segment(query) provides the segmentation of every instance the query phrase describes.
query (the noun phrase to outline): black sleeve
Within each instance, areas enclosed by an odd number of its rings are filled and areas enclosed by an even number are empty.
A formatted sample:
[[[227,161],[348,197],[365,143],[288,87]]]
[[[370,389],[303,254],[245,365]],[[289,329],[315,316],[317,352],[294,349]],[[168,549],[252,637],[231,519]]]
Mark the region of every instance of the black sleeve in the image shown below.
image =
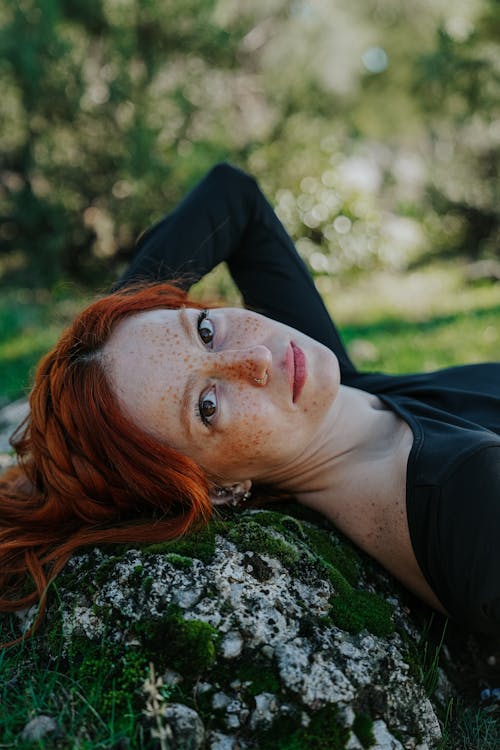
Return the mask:
[[[226,164],[220,164],[213,168],[173,211],[143,234],[139,241],[136,256],[114,289],[138,280],[159,281],[175,278],[188,288],[221,262],[226,261],[231,274],[243,297],[246,306],[303,332],[332,349],[339,359],[342,372],[352,374],[355,370],[306,266],[281,223],[253,178],[238,169]]]

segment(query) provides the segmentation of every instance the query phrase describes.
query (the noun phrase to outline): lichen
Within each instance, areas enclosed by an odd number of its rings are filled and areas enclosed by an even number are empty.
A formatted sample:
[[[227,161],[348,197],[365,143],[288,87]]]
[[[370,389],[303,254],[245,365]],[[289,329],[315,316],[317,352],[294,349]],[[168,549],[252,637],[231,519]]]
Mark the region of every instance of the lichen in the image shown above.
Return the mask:
[[[346,543],[334,538],[325,530],[316,528],[307,523],[273,511],[250,512],[240,515],[239,523],[228,527],[225,531],[228,539],[242,551],[251,551],[274,557],[299,577],[304,577],[307,571],[319,576],[324,575],[332,582],[336,594],[331,599],[330,619],[339,627],[351,633],[358,633],[365,628],[375,635],[386,636],[393,632],[392,606],[377,594],[353,588],[360,576],[360,561],[355,551]]]
[[[407,645],[393,628],[393,606],[372,589],[377,580],[345,539],[323,521],[316,527],[309,518],[252,509],[234,514],[233,521],[215,519],[204,529],[174,542],[121,549],[111,558],[108,551],[93,550],[76,557],[60,580],[61,619],[52,614],[50,640],[53,655],[62,641],[69,645],[63,653],[60,670],[69,672],[92,702],[115,715],[140,715],[145,703],[141,689],[151,661],[157,674],[178,673],[169,688],[169,698],[197,711],[208,734],[218,732],[264,750],[344,750],[352,731],[365,749],[373,744],[372,716],[382,716],[389,726],[398,715],[416,738],[425,722],[432,725],[433,716],[405,662]],[[349,705],[352,717],[348,723],[336,709]],[[396,605],[398,628],[405,619],[400,607]],[[435,729],[424,730],[422,736],[430,737]]]

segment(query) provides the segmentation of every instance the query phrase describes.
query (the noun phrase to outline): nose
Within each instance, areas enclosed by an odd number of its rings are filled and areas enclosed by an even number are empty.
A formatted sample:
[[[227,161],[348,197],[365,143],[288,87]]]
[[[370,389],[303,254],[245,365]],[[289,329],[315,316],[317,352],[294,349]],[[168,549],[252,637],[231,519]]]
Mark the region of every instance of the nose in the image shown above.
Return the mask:
[[[272,357],[271,352],[265,345],[258,345],[243,349],[234,349],[216,353],[214,357],[214,376],[236,379],[243,379],[257,386],[264,386],[268,383],[272,362]]]

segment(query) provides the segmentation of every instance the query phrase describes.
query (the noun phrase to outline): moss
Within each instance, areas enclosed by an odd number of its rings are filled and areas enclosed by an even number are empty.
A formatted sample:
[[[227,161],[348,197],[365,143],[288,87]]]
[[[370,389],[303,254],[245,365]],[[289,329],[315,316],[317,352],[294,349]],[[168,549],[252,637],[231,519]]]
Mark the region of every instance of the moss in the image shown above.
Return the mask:
[[[259,523],[253,520],[244,519],[242,523],[233,526],[228,530],[227,535],[228,539],[233,542],[240,551],[252,551],[269,555],[276,558],[286,567],[291,567],[299,561],[300,555],[293,545],[274,535]]]
[[[266,664],[255,661],[243,663],[238,671],[238,677],[241,681],[250,683],[246,688],[247,695],[255,696],[263,692],[271,693],[276,695],[281,692],[281,686],[279,678],[272,665],[268,663]]]
[[[193,681],[215,662],[218,632],[207,623],[195,620],[185,620],[179,607],[171,605],[162,619],[139,622],[130,628],[130,635],[138,638],[141,643],[140,648],[128,648],[122,644],[112,643],[103,638],[98,644],[82,636],[73,636],[66,656],[67,668],[93,705],[102,705],[103,709],[118,714],[137,704],[142,686],[148,672],[150,662],[155,662],[158,674],[169,667],[181,673],[186,682]]]
[[[265,527],[270,527],[282,532],[286,535],[291,533],[301,539],[305,539],[305,535],[302,523],[296,518],[278,512],[266,510],[262,510],[257,513],[252,513],[249,517],[258,524]]]
[[[336,592],[336,596],[332,597],[329,616],[336,626],[351,633],[358,633],[365,628],[374,635],[386,636],[393,632],[392,607],[381,597],[370,592],[355,590],[351,584],[359,581],[360,563],[358,556],[348,543],[336,538],[325,530],[311,527],[294,519],[272,511],[261,511],[242,515],[238,524],[227,527],[226,535],[241,551],[246,550],[267,554],[276,558],[293,573],[307,580],[316,575],[324,575],[329,578]],[[272,534],[272,528],[284,535],[284,539]]]
[[[243,652],[238,658],[228,661],[224,660],[218,663],[216,673],[214,677],[219,685],[229,685],[236,677],[243,683],[250,683],[242,688],[242,692],[247,696],[253,697],[263,692],[278,694],[282,692],[282,688],[276,668],[272,661],[262,655],[252,652],[250,656]]]
[[[184,555],[180,555],[176,553],[171,552],[165,555],[165,559],[171,564],[175,567],[181,569],[190,569],[193,565],[193,558]]]
[[[342,629],[352,633],[357,633],[365,628],[375,636],[387,636],[394,632],[394,625],[392,617],[392,606],[377,594],[364,591],[352,590],[348,593],[346,592],[331,598],[331,609],[330,614],[336,625]]]
[[[144,574],[144,567],[142,564],[138,563],[131,572],[129,576],[129,583],[133,585],[138,586],[142,585],[144,577],[143,572]]]
[[[216,657],[216,648],[219,638],[218,631],[208,623],[201,621],[184,619],[181,608],[176,605],[170,605],[164,617],[159,620],[142,621],[134,625],[131,629],[141,640],[143,650],[149,652],[152,659],[178,671],[188,678],[194,678],[198,676],[212,665]]]
[[[309,543],[311,544],[316,554],[335,568],[352,584],[357,584],[360,574],[360,564],[359,557],[351,546],[325,530],[316,528],[308,525],[304,525],[304,531]]]
[[[350,732],[337,721],[337,709],[331,705],[327,705],[312,715],[308,727],[297,726],[297,721],[285,717],[276,721],[271,731],[262,736],[259,742],[259,750],[344,750],[349,737]]]
[[[212,522],[198,531],[175,540],[168,541],[147,545],[142,547],[142,551],[147,554],[173,554],[184,557],[198,559],[205,563],[209,563],[213,559],[215,552],[215,536],[218,522]]]
[[[367,750],[375,744],[376,740],[373,731],[373,721],[367,714],[361,713],[356,715],[352,728],[357,738],[365,750]]]

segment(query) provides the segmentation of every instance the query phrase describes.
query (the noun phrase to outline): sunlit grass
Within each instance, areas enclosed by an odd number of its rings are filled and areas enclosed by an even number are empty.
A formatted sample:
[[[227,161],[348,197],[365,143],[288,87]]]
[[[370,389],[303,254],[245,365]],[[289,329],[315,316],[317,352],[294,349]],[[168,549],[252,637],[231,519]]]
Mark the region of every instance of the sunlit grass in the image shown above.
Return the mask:
[[[59,289],[53,294],[25,289],[2,290],[0,301],[0,406],[26,394],[39,359],[53,346],[65,325],[67,325],[75,313],[86,303],[87,299],[82,293],[67,286]]]

